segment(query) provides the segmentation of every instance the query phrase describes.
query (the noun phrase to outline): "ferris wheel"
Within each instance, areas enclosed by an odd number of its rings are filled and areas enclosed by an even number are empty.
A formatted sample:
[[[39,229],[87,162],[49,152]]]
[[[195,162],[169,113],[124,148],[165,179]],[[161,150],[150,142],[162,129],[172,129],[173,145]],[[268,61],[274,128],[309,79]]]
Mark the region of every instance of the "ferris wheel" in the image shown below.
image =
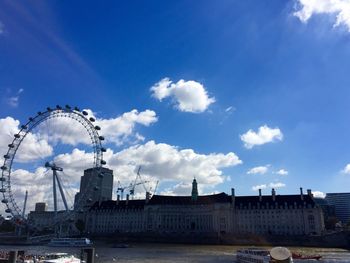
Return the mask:
[[[5,212],[19,225],[26,225],[27,220],[26,210],[33,211],[36,202],[43,202],[55,216],[55,225],[60,221],[67,220],[72,214],[91,205],[91,192],[97,189],[96,181],[92,180],[86,181],[84,189],[79,188],[80,179],[85,169],[93,168],[101,179],[103,175],[103,167],[106,163],[103,159],[103,153],[107,151],[102,145],[104,137],[99,134],[101,128],[95,124],[95,119],[89,110],[80,111],[78,107],[62,106],[57,105],[54,109],[49,107],[44,111],[38,112],[34,117],[30,117],[27,122],[19,127],[9,144],[7,152],[4,156],[4,162],[1,168],[0,187],[1,201],[5,206]],[[79,191],[79,198],[74,198]]]

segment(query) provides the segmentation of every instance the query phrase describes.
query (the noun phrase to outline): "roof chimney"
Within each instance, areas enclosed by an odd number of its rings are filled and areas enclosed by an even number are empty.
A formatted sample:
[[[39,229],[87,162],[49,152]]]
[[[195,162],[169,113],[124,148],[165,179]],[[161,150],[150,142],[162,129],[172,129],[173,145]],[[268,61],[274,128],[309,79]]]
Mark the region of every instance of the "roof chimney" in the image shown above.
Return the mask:
[[[310,196],[312,199],[313,197],[312,190],[311,189],[307,189],[307,193],[309,197]]]
[[[276,197],[276,192],[274,188],[272,188],[272,200],[275,201]]]
[[[301,200],[304,200],[303,193],[303,189],[304,188],[300,187],[300,194]]]
[[[127,194],[126,197],[126,205],[128,205],[129,199],[129,194]]]
[[[261,203],[262,199],[262,191],[263,190],[259,189],[259,200]]]
[[[119,193],[117,196],[117,203],[116,201],[117,205],[119,205],[120,197]]]
[[[150,199],[150,192],[147,191],[146,194],[146,203],[148,203]]]
[[[233,206],[234,206],[235,202],[235,189],[233,188],[231,188],[231,198]]]

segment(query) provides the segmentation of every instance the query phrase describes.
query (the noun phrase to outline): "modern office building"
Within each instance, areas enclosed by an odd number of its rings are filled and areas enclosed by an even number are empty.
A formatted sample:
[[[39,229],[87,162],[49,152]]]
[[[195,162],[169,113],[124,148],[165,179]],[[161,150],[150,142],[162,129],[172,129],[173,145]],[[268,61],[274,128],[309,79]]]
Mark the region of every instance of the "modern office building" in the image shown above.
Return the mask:
[[[85,200],[88,200],[92,204],[103,201],[112,200],[113,188],[113,170],[106,168],[92,168],[84,170],[84,174],[81,178],[80,185],[80,191],[76,194],[74,204],[75,208],[81,197]]]
[[[335,214],[338,219],[339,220],[344,224],[346,224],[350,222],[350,193],[327,193],[325,198],[327,202],[335,207]]]
[[[43,212],[47,211],[48,206],[46,202],[39,202],[35,204],[35,211],[38,212]]]

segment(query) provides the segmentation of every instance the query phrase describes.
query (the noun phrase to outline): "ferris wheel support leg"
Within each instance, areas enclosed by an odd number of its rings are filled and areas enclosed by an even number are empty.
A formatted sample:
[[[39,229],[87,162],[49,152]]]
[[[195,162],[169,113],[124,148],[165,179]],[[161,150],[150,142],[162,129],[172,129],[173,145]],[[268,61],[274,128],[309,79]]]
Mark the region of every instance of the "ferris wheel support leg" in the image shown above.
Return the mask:
[[[56,176],[59,189],[61,195],[66,211],[70,210],[69,209],[67,203],[62,187],[60,180],[56,172]]]
[[[53,191],[54,207],[54,215],[55,223],[56,225],[57,215],[57,201],[56,184],[56,180],[57,174],[56,170],[53,170]]]

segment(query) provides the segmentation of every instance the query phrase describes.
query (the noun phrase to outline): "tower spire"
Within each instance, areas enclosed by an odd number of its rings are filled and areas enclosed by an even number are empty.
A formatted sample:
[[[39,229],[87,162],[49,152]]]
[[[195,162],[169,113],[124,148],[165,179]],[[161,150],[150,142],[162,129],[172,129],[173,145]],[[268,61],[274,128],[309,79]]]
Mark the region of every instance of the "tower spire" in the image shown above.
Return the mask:
[[[196,201],[198,197],[198,193],[197,182],[195,178],[194,177],[192,184],[192,194],[191,192],[192,201]]]

